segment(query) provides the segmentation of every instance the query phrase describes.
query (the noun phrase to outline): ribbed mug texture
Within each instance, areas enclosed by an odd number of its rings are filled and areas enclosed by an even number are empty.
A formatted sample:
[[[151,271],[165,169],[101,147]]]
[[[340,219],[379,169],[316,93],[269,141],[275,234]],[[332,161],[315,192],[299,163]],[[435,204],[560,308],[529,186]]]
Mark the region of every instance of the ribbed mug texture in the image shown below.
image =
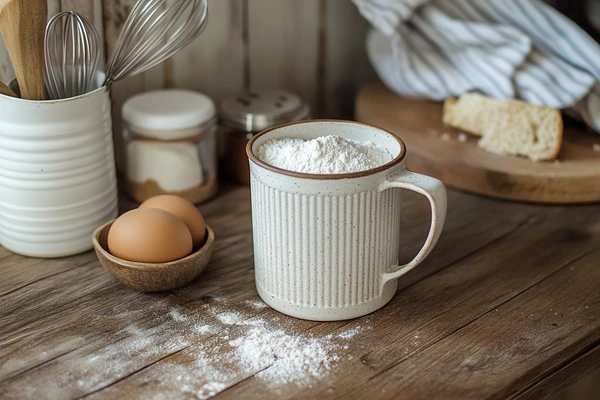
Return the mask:
[[[256,281],[261,288],[283,301],[302,307],[325,309],[330,308],[334,309],[360,306],[381,297],[382,276],[390,267],[398,262],[400,210],[400,191],[366,191],[345,195],[310,195],[286,192],[266,185],[254,178],[252,183],[253,197],[257,199],[253,205],[254,225],[254,247],[261,267],[256,272]]]

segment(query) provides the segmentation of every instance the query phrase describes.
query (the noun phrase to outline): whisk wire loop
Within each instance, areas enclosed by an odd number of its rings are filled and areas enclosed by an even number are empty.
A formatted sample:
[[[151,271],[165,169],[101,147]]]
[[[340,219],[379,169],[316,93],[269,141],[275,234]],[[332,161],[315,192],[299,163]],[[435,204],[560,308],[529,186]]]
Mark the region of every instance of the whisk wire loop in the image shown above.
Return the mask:
[[[100,60],[100,37],[93,25],[88,19],[72,11],[60,13],[51,18],[47,26],[45,34],[45,80],[49,99],[57,99],[73,97],[87,93],[95,88],[97,67]]]
[[[109,87],[117,80],[136,75],[151,68],[167,59],[185,47],[201,34],[206,26],[208,18],[207,0],[138,0],[133,6],[115,45],[112,55],[107,64],[105,85]]]

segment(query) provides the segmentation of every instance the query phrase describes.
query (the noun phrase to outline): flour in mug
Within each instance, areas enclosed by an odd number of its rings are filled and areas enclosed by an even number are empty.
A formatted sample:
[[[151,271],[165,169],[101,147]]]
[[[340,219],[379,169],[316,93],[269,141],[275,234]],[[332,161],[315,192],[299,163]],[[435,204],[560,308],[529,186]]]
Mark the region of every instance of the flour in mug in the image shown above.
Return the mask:
[[[268,140],[257,148],[256,154],[259,159],[273,166],[292,171],[313,174],[336,174],[363,171],[378,167],[392,160],[392,156],[386,149],[371,142],[362,142],[345,139],[336,135],[329,135],[310,140],[306,140],[293,138],[275,139]]]

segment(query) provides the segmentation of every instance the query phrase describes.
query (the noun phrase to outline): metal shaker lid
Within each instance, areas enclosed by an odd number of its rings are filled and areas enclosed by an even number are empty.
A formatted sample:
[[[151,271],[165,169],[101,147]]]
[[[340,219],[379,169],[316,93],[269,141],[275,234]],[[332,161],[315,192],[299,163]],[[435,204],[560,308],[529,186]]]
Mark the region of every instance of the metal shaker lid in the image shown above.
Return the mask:
[[[254,133],[259,132],[270,127],[284,123],[305,119],[309,117],[310,113],[310,108],[299,96],[284,90],[252,90],[225,98],[221,102],[218,113],[223,125],[227,126],[234,129],[239,129]]]

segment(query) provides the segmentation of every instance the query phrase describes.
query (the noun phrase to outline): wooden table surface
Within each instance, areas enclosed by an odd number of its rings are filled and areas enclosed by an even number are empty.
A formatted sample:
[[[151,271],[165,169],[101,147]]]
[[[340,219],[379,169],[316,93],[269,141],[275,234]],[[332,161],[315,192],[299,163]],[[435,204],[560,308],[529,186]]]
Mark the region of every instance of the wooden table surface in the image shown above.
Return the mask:
[[[207,270],[194,283],[169,293],[141,294],[122,285],[103,270],[93,252],[52,260],[25,258],[0,249],[0,399],[51,398],[121,399],[128,398],[161,399],[209,398],[316,398],[465,399],[536,398],[547,396],[592,372],[600,363],[600,205],[566,206],[539,206],[498,201],[450,190],[447,223],[437,247],[422,265],[401,278],[395,298],[385,308],[363,318],[329,324],[292,319],[262,304],[254,287],[249,189],[230,186],[223,188],[216,199],[199,207],[216,234],[216,249]],[[403,204],[402,258],[410,259],[423,242],[429,219],[426,201],[407,192]],[[134,204],[122,201],[123,211]]]

